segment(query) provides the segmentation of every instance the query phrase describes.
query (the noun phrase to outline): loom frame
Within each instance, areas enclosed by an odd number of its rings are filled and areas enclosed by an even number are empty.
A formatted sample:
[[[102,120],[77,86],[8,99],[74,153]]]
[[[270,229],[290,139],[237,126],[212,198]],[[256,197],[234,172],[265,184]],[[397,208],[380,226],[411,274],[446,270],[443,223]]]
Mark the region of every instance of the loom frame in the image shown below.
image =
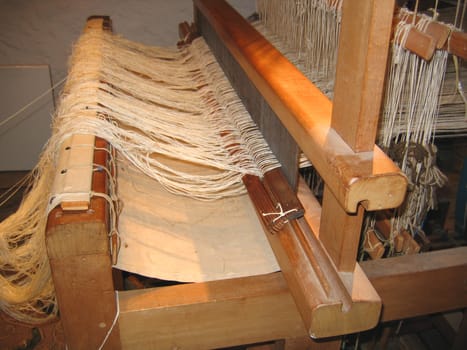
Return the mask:
[[[122,287],[113,275],[108,240],[108,210],[106,202],[101,198],[92,198],[89,210],[82,212],[67,212],[58,207],[50,214],[47,235],[47,247],[67,342],[69,349],[98,348],[114,318],[119,304],[120,316],[104,348],[202,349],[223,347],[281,339],[305,339],[309,348],[338,348],[339,341],[319,342],[308,340],[309,333],[296,306],[296,295],[290,289],[290,281],[283,272],[260,276],[132,291],[119,292],[118,300],[113,289]],[[313,127],[301,125],[287,106],[277,106],[286,113],[285,123],[306,153],[319,152],[317,167],[325,174],[328,186],[325,205],[320,209],[310,192],[299,183],[298,196],[307,211],[306,217],[314,228],[341,275],[352,274],[356,268],[354,251],[334,249],[335,236],[326,237],[326,232],[337,232],[341,243],[359,238],[356,232],[363,211],[361,201],[371,210],[374,201],[387,208],[397,205],[403,195],[404,178],[374,145],[374,135],[366,135],[365,146],[355,144],[355,140],[361,143],[360,135],[340,136],[335,129],[360,132],[362,128],[347,128],[350,122],[333,117],[322,124],[329,127],[323,130],[337,139],[321,145],[315,141],[323,131],[322,125],[315,128],[317,135],[313,135]],[[465,284],[467,273],[467,248],[458,248],[454,250],[361,263],[361,269],[368,277],[384,305],[380,320],[382,322],[467,307]],[[217,8],[214,18],[227,9],[223,1],[195,0],[195,11],[210,11]],[[424,295],[421,302],[413,299],[412,287],[424,290],[433,284],[437,284],[437,300]],[[103,173],[94,173],[93,184],[96,191],[105,191],[107,181]],[[397,187],[387,202],[388,192],[375,194],[375,200],[364,193],[368,188],[385,190],[391,186]],[[362,81],[358,90],[364,90],[359,101],[363,105],[375,88],[370,88]],[[373,112],[358,116],[360,124],[372,119],[378,104],[372,104]],[[373,164],[383,164],[375,175],[365,167],[373,155]],[[105,164],[106,152],[96,151],[94,163]],[[347,13],[360,12],[356,2],[348,1]],[[365,13],[370,16],[377,1],[367,1]],[[373,18],[364,34],[374,38],[371,25],[381,22]],[[345,152],[337,157],[332,148],[336,141]],[[330,103],[322,99],[327,119],[331,116]],[[381,16],[388,16],[392,1],[387,1],[388,5]],[[403,287],[394,288],[394,281],[403,281]],[[347,205],[349,196],[355,200],[354,205]],[[355,198],[349,195],[353,188],[357,188]],[[385,68],[380,61],[378,75]],[[358,176],[351,170],[360,166]],[[242,28],[233,20],[232,27]],[[363,71],[369,68],[363,63]],[[368,60],[366,55],[359,60]],[[351,186],[363,184],[360,188]],[[336,107],[332,113],[338,113]]]

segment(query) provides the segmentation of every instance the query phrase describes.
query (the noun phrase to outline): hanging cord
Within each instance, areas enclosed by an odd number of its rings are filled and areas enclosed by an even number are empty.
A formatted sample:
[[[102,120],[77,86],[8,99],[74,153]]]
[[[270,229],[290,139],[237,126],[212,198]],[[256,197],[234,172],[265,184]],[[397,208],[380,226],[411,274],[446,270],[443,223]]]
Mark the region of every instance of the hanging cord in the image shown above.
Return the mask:
[[[115,291],[116,301],[116,311],[115,316],[111,325],[106,334],[106,335],[98,349],[98,350],[102,350],[106,343],[116,324],[119,317],[120,312],[119,301],[119,295],[118,291]]]
[[[415,7],[413,12],[414,12],[412,20],[412,25],[416,26],[416,21],[418,13],[419,1],[420,0],[416,0]]]
[[[1,127],[17,117],[24,111],[39,101],[49,93],[59,86],[64,83],[67,77],[66,76],[50,88],[48,89],[40,95],[11,115],[0,122],[0,127]]]
[[[462,32],[464,29],[463,27],[464,23],[464,19],[467,6],[467,1],[464,1],[462,13],[460,23],[459,28]]]
[[[0,194],[0,208],[4,205],[21,190],[21,188],[25,186],[29,183],[33,173],[29,173],[12,186],[10,187],[4,192]]]
[[[461,0],[458,0],[457,3],[456,7],[456,11],[454,25],[457,29],[458,27],[457,22],[459,18],[460,8],[461,4]]]
[[[439,0],[437,0],[435,1],[435,5],[434,7],[429,9],[430,10],[433,12],[432,19],[434,21],[436,21],[439,15],[438,10],[438,8]]]

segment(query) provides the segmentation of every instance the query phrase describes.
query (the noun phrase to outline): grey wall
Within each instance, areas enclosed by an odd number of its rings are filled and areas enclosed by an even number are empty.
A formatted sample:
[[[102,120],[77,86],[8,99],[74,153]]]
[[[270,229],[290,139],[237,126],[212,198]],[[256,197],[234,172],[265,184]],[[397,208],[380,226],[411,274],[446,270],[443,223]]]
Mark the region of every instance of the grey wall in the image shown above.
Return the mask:
[[[9,64],[50,64],[53,83],[57,82],[67,74],[67,59],[71,52],[71,45],[78,37],[85,23],[85,19],[91,15],[110,15],[113,21],[114,31],[129,39],[142,42],[149,45],[170,46],[174,45],[178,39],[178,23],[185,21],[192,22],[192,0],[58,0],[0,0],[0,65]],[[255,0],[230,0],[229,2],[245,16],[250,15],[255,9]]]
[[[193,17],[193,0],[54,0],[0,0],[0,66],[11,65],[50,65],[52,86],[64,78],[67,72],[67,62],[72,50],[72,44],[78,39],[87,18],[92,15],[108,15],[112,17],[114,31],[129,39],[150,45],[165,46],[175,46],[178,39],[178,23],[185,21],[191,22]],[[3,127],[0,133],[0,145],[16,153],[10,159],[23,157],[24,152],[38,153],[37,141],[33,146],[27,142],[35,137],[45,141],[48,137],[48,133],[43,131],[44,115],[35,115],[33,110],[27,118],[27,125],[19,132],[22,136],[22,152],[16,151],[17,147],[3,145],[1,141],[7,138],[17,138],[5,133],[8,128],[14,131],[11,123]],[[20,83],[0,81],[3,89],[14,90],[9,94],[18,95],[18,110],[25,102],[25,89],[20,86],[29,85],[26,78]],[[255,11],[255,0],[228,0],[242,15],[247,16]],[[0,166],[0,170],[13,170],[24,169],[25,165],[7,165],[5,157],[0,155],[0,161],[5,167]],[[0,106],[0,123],[12,112]],[[49,119],[53,111],[42,110]],[[36,79],[31,74],[31,80]],[[29,100],[34,98],[28,95]],[[31,85],[36,85],[32,80]]]

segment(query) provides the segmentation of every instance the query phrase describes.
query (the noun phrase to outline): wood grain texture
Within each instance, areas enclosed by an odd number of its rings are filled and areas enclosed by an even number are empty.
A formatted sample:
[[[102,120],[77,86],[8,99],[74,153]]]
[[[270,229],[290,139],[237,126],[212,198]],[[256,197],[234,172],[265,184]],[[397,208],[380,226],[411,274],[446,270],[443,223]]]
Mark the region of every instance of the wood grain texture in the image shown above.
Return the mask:
[[[463,32],[455,31],[451,33],[448,43],[448,52],[463,59],[467,59],[467,34]]]

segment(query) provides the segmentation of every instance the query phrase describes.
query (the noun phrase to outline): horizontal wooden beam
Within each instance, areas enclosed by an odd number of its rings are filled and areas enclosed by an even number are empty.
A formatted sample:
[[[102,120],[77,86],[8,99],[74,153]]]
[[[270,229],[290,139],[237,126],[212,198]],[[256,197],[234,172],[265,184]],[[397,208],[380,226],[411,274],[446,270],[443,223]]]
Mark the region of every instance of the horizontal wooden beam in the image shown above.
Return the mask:
[[[271,340],[305,336],[306,332],[299,313],[290,294],[282,273],[270,274],[243,278],[124,292],[119,293],[120,313],[119,321],[122,346],[125,349],[201,349],[221,347]],[[448,250],[367,262],[360,265],[383,300],[382,322],[467,307],[467,247]]]
[[[391,258],[367,261],[360,264],[362,268],[382,299],[384,304],[381,318],[383,322],[467,307],[467,247],[452,249]]]
[[[124,292],[120,293],[120,315],[119,320],[122,349],[210,349],[306,335],[302,321],[290,295],[285,281],[280,273],[227,280]]]
[[[261,93],[300,147],[313,164],[345,210],[352,213],[356,212],[358,203],[362,202],[367,210],[374,210],[397,207],[405,196],[406,178],[388,157],[376,145],[373,151],[356,153],[351,149],[331,126],[332,102],[260,34],[224,1],[210,0],[195,0],[195,6],[206,18],[256,87]]]

